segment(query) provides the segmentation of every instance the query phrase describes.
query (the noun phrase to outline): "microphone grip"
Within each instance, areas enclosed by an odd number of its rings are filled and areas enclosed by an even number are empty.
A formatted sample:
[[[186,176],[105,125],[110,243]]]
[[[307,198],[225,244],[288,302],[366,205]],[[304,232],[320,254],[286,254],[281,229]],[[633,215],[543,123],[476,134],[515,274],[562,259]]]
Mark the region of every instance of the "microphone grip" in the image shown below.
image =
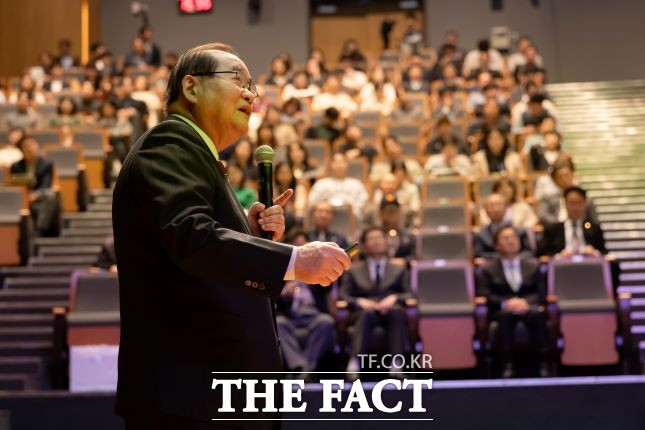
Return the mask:
[[[258,199],[260,203],[264,204],[266,208],[273,206],[273,168],[272,163],[266,162],[260,162],[258,165]],[[273,232],[261,230],[261,237],[265,239],[271,240],[273,236]]]

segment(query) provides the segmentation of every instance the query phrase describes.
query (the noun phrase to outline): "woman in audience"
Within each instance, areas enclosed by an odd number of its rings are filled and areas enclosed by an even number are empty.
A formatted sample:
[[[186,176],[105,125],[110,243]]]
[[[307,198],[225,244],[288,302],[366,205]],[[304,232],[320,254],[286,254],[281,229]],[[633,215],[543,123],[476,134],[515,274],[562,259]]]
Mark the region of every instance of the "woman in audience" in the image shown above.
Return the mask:
[[[468,177],[474,172],[469,158],[460,152],[458,144],[453,135],[448,137],[444,141],[439,153],[429,156],[424,167],[426,173],[431,177],[450,176],[458,175],[462,177]]]
[[[240,166],[244,172],[244,175],[247,180],[253,181],[257,180],[257,167],[254,160],[254,152],[255,148],[250,139],[245,136],[240,139],[235,146],[231,157],[229,161],[230,163],[234,163]]]
[[[294,194],[285,208],[285,215],[292,214],[299,220],[303,220],[305,214],[307,202],[307,189],[302,180],[297,179],[288,163],[280,162],[274,168],[275,186],[274,193],[276,197],[278,196],[290,188],[294,190]]]
[[[304,145],[300,142],[292,142],[288,147],[286,159],[286,162],[290,168],[296,180],[301,181],[311,180],[323,174],[322,166],[319,167],[318,160],[311,160]]]
[[[305,70],[309,77],[309,82],[319,88],[324,84],[327,74],[326,70],[319,60],[315,58],[309,58],[305,65]]]
[[[148,109],[148,119],[147,124],[148,128],[155,126],[159,121],[159,113],[162,108],[162,104],[157,94],[150,90],[149,79],[146,75],[139,75],[134,78],[133,85],[134,91],[132,92],[130,97],[135,100],[141,101],[145,103]]]
[[[389,80],[381,66],[376,66],[373,70],[369,78],[369,82],[364,86],[360,92],[360,110],[365,111],[378,111],[384,116],[389,116],[395,107],[397,102],[397,96],[395,87]]]
[[[492,129],[484,136],[484,148],[476,152],[473,156],[473,161],[475,173],[480,176],[484,176],[497,173],[500,174],[507,174],[510,176],[516,176],[525,172],[524,170],[521,159],[518,153],[512,149],[508,139],[499,129]]]
[[[295,98],[305,103],[310,103],[313,97],[320,93],[320,88],[315,84],[310,82],[309,76],[306,70],[302,70],[295,73],[290,83],[286,84],[281,95],[282,101],[285,102],[292,98]]]
[[[119,111],[117,106],[114,101],[109,99],[102,102],[99,112],[99,119],[93,124],[108,131],[109,135],[109,142],[112,149],[106,160],[106,166],[104,176],[106,187],[109,187],[112,182],[118,176],[121,166],[130,149],[133,130],[133,126],[124,114]]]
[[[74,100],[71,96],[63,96],[58,100],[57,113],[49,119],[49,127],[53,128],[70,127],[77,127],[82,125],[82,118],[77,112],[77,106]]]
[[[19,94],[22,92],[26,92],[30,93],[32,101],[37,105],[45,104],[47,100],[46,99],[45,95],[40,88],[39,89],[34,80],[28,74],[24,74],[21,79],[19,88],[11,93],[7,101],[11,104],[15,104],[18,100]]]
[[[233,162],[227,164],[227,172],[230,184],[234,191],[236,196],[242,207],[247,211],[253,203],[257,200],[255,192],[252,188],[248,187],[246,183],[246,178],[244,170],[239,164]]]
[[[555,131],[551,131],[544,134],[542,143],[531,147],[529,155],[529,171],[547,171],[556,161],[562,153],[561,146],[561,139],[559,134]]]
[[[504,218],[515,227],[527,230],[532,230],[534,226],[538,223],[538,218],[532,207],[526,202],[522,200],[518,200],[517,181],[509,178],[501,178],[493,185],[492,192],[503,195],[506,199],[508,203],[507,208],[508,208]],[[490,219],[487,214],[483,206],[480,210],[480,225],[486,225],[490,223]]]
[[[273,59],[270,68],[269,74],[266,78],[263,83],[265,85],[271,85],[280,87],[284,87],[289,81],[289,77],[287,65],[284,59],[278,56]]]

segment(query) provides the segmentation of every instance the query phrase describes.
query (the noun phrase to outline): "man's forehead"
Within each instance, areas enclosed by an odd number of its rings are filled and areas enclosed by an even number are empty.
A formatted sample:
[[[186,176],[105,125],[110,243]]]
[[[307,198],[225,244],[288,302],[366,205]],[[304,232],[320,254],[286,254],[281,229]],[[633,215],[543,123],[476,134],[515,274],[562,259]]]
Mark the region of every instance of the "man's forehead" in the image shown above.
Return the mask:
[[[238,70],[248,75],[249,71],[244,63],[240,58],[233,54],[228,52],[217,50],[215,50],[210,52],[217,61],[219,70]]]

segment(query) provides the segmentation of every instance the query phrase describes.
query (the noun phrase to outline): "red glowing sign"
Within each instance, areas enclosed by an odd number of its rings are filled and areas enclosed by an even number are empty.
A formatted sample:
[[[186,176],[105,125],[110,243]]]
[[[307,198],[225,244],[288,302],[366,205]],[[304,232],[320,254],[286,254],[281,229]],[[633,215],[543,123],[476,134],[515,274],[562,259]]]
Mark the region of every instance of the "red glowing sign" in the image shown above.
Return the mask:
[[[213,8],[213,0],[179,0],[179,6],[180,12],[186,14],[207,13],[211,12]]]

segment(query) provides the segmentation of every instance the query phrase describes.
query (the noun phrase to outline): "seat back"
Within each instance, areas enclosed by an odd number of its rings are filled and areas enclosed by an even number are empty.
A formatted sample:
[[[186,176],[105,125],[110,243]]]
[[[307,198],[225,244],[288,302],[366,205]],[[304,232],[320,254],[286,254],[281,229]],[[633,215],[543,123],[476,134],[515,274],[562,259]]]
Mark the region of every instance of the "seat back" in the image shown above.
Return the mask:
[[[419,126],[415,124],[393,124],[389,126],[389,133],[394,136],[400,139],[400,138],[413,136],[419,138],[420,134]]]
[[[61,139],[60,132],[57,130],[42,129],[44,130],[35,130],[30,133],[33,138],[34,138],[41,148],[43,148],[47,145],[57,145],[61,143]]]
[[[417,245],[416,254],[418,260],[435,260],[439,259],[446,260],[471,260],[472,256],[470,233],[462,231],[445,231],[421,230],[417,235]]]
[[[471,224],[468,216],[468,212],[466,208],[463,204],[447,204],[441,205],[429,204],[425,204],[423,208],[423,226],[432,228],[445,227],[466,228]]]
[[[618,363],[620,357],[616,348],[616,340],[617,320],[613,296],[609,263],[601,257],[582,258],[573,256],[573,258],[552,260],[549,264],[548,277],[548,292],[558,297],[558,306],[560,313],[559,327],[564,343],[560,362],[565,365],[606,365]]]
[[[330,227],[330,230],[342,235],[350,240],[355,239],[355,218],[351,206],[347,205],[333,205],[333,220]]]
[[[23,207],[23,192],[21,188],[17,187],[8,187],[0,186],[0,222],[3,223],[12,220],[16,223],[20,221],[20,212]]]
[[[362,111],[360,112],[356,112],[352,114],[352,121],[360,125],[362,125],[366,123],[371,124],[375,124],[379,122],[380,118],[380,111]]]
[[[305,139],[303,144],[307,151],[309,157],[316,160],[324,166],[328,165],[329,155],[329,144],[326,140],[316,139]]]
[[[454,202],[465,202],[469,200],[468,191],[468,183],[461,178],[432,179],[428,178],[424,182],[422,188],[422,199],[426,202],[437,202],[441,203]]]
[[[474,282],[472,267],[468,261],[453,261],[442,263],[424,261],[412,263],[411,278],[411,289],[418,294],[419,306],[419,334],[423,347],[423,352],[432,355],[432,367],[442,369],[463,369],[477,367],[477,357],[473,348],[473,339],[475,335],[475,327],[473,315]]]
[[[77,149],[73,148],[57,147],[49,147],[46,152],[46,157],[53,162],[57,173],[60,178],[76,178],[78,175],[79,154]]]
[[[363,159],[355,159],[353,160],[348,160],[348,171],[347,176],[353,178],[360,180],[362,182],[366,182],[368,175],[368,170],[369,172],[367,160]]]
[[[101,130],[79,130],[74,133],[74,142],[83,148],[83,153],[85,158],[104,158],[105,154],[104,149],[106,145],[106,134]]]
[[[70,295],[70,312],[119,312],[119,289],[118,276],[113,273],[90,273],[79,271],[72,275]]]

